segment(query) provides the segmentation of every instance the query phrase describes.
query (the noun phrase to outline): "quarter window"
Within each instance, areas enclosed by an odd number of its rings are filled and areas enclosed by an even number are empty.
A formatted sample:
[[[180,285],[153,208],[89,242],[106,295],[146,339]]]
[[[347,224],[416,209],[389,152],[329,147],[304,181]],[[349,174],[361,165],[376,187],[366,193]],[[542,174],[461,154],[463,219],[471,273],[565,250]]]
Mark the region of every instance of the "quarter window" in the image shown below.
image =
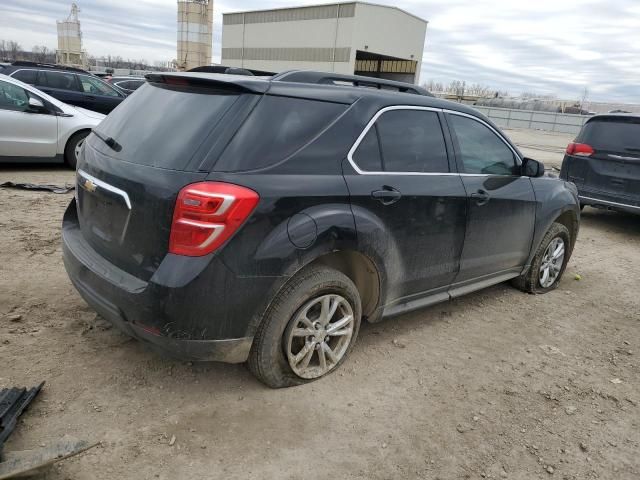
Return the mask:
[[[29,97],[26,91],[21,87],[6,82],[0,81],[0,109],[5,110],[18,111],[23,112],[29,110]]]
[[[516,175],[516,165],[514,152],[495,133],[483,124],[473,119],[457,115],[450,115],[449,119],[456,136],[459,148],[458,154],[465,173],[473,174]]]
[[[444,136],[437,113],[432,111],[400,109],[386,112],[381,115],[362,141],[354,155],[354,160],[362,170],[371,171],[430,173],[449,173],[447,151]]]

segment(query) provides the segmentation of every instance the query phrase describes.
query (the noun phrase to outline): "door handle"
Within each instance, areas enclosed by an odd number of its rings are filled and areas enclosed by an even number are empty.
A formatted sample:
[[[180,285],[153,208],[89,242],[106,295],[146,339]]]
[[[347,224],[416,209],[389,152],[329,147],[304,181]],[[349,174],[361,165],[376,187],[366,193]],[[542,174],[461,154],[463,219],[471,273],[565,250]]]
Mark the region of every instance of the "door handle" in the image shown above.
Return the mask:
[[[395,203],[400,200],[402,196],[401,192],[393,188],[394,187],[384,186],[381,190],[371,191],[371,197],[377,200],[384,205],[390,205]]]
[[[479,190],[475,193],[471,194],[471,198],[474,199],[477,205],[480,206],[486,205],[490,200],[491,197],[490,197],[489,193],[484,190],[480,189],[482,190]]]

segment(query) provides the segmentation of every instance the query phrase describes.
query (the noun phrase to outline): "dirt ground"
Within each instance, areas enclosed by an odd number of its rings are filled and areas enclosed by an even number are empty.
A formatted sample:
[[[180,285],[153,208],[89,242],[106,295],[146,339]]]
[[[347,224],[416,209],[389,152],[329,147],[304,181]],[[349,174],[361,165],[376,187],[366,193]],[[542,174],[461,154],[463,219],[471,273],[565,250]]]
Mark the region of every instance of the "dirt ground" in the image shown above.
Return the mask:
[[[53,479],[369,479],[478,479],[485,478],[638,479],[640,468],[640,217],[585,209],[578,245],[559,289],[545,296],[531,296],[502,285],[444,304],[375,325],[364,325],[352,356],[339,372],[307,386],[275,391],[258,384],[243,365],[192,364],[163,359],[109,327],[87,307],[69,283],[61,261],[60,219],[72,196],[1,189],[0,194],[0,387],[48,382],[7,443],[7,451],[39,448],[65,437],[101,442],[100,446],[51,470],[44,478]],[[0,181],[73,182],[73,174],[60,167],[0,167]],[[508,132],[522,144],[562,148],[569,137],[525,132]],[[533,148],[532,154],[541,152],[559,165],[560,154]]]

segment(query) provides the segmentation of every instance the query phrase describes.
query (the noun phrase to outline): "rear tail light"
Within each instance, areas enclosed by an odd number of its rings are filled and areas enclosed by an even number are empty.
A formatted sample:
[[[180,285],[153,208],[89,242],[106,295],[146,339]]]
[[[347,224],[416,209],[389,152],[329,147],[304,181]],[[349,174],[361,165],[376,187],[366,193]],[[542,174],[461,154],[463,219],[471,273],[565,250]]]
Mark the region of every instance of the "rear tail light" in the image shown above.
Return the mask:
[[[567,155],[576,156],[583,156],[588,157],[594,154],[595,150],[591,146],[587,144],[577,143],[570,143],[567,148],[566,153]]]
[[[244,187],[232,184],[217,182],[201,182],[188,185],[181,190],[177,199],[172,222],[169,245],[169,252],[177,255],[192,256],[202,256],[212,253],[231,237],[248,218],[255,208],[259,200],[259,195],[254,191]]]

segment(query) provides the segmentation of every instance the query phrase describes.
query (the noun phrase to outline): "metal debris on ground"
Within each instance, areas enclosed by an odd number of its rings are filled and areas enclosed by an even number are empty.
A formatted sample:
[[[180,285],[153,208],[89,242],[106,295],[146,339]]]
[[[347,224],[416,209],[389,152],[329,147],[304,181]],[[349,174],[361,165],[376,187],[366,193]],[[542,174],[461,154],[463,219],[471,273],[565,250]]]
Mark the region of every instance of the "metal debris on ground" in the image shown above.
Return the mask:
[[[9,188],[27,190],[52,192],[56,194],[65,194],[75,190],[75,186],[71,185],[66,185],[62,186],[49,184],[39,184],[23,183],[5,182],[0,184],[0,188]]]
[[[4,444],[16,426],[18,418],[33,400],[40,391],[44,385],[44,381],[36,387],[30,389],[24,388],[12,388],[0,390],[0,460],[2,460],[3,452],[2,454]]]
[[[49,447],[35,450],[8,453],[4,462],[0,463],[0,480],[27,477],[41,472],[60,461],[82,453],[98,445],[99,443],[90,444],[85,441],[61,441]]]

